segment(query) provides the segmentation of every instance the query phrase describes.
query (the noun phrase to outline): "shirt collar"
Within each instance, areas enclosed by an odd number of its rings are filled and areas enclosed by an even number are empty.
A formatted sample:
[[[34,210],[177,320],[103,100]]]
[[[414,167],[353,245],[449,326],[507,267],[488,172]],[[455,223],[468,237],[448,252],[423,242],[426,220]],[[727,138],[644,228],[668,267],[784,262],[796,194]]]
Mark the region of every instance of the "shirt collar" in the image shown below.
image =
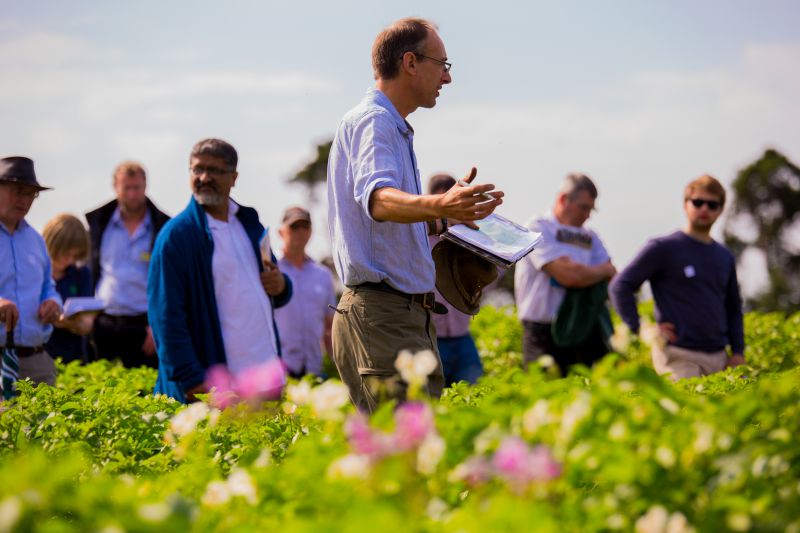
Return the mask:
[[[228,221],[223,221],[217,220],[206,212],[205,214],[209,225],[209,227],[216,228],[224,227],[224,225],[230,222],[235,217],[239,210],[240,206],[235,202],[232,199],[228,198]]]
[[[112,224],[118,227],[122,227],[124,226],[123,222],[121,218],[121,213],[119,207],[116,207],[108,224]],[[151,223],[151,217],[149,209],[146,209],[144,218],[142,222],[141,228],[145,231],[149,231]]]
[[[26,228],[30,226],[29,225],[24,218],[19,222],[18,226],[14,232],[15,233],[17,233]],[[12,234],[6,226],[2,223],[0,223],[0,228],[7,233],[7,234],[12,235]]]
[[[414,133],[414,131],[410,124],[401,116],[389,98],[380,90],[374,87],[370,87],[367,91],[367,99],[371,102],[389,111],[393,118],[399,131],[404,135],[407,136]]]

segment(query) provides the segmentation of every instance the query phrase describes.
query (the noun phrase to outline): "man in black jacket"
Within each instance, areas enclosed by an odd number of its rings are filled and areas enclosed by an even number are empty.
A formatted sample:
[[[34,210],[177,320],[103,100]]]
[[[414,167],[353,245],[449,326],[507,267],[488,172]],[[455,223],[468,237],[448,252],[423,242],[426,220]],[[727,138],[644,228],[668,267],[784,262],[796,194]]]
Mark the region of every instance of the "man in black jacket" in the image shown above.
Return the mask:
[[[146,197],[146,172],[140,163],[127,161],[117,166],[112,177],[116,199],[86,214],[92,244],[91,261],[94,289],[97,297],[104,301],[106,307],[95,322],[94,339],[98,357],[109,359],[119,358],[126,367],[146,366],[157,367],[158,361],[151,331],[147,321],[147,275],[151,251],[157,234],[169,218]]]

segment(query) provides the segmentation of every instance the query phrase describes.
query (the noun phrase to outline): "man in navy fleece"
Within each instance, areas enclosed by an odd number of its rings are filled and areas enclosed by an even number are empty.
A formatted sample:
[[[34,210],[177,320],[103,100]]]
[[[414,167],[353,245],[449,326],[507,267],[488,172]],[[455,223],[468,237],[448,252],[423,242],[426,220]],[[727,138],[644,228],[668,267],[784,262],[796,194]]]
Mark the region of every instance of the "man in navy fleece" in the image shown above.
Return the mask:
[[[661,334],[666,341],[663,347],[654,347],[652,355],[655,370],[661,374],[670,373],[673,380],[710,374],[744,363],[743,315],[733,253],[710,237],[711,228],[723,210],[726,191],[714,177],[704,175],[688,184],[684,196],[684,208],[687,218],[685,230],[651,240],[611,284],[611,298],[617,310],[632,332],[637,333],[640,325],[635,294],[644,281],[649,280],[656,304],[656,317]],[[729,345],[731,353],[725,351]]]

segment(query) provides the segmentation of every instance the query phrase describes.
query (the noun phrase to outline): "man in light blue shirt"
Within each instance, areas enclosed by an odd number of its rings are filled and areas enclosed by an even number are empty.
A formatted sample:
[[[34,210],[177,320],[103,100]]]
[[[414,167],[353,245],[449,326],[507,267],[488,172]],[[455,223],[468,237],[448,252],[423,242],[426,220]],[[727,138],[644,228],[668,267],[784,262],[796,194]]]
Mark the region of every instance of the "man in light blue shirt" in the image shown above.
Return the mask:
[[[61,301],[51,274],[51,264],[43,238],[24,219],[40,191],[49,189],[40,185],[36,179],[32,160],[24,157],[7,157],[0,160],[0,345],[13,340],[19,360],[19,379],[29,378],[36,383],[43,382],[51,385],[55,383],[56,371],[54,362],[43,346],[52,333],[53,324],[61,315]],[[8,331],[13,331],[13,339],[9,339]]]
[[[151,252],[156,236],[169,217],[158,209],[146,196],[146,174],[142,165],[134,161],[126,161],[116,167],[113,180],[116,199],[86,214],[92,247],[92,272],[96,296],[104,302],[105,310],[96,318],[93,336],[99,358],[119,358],[126,367],[150,366],[155,368],[158,364],[152,333],[147,320],[147,278]]]
[[[419,107],[434,108],[441,87],[452,82],[444,44],[432,23],[421,19],[401,19],[382,31],[373,43],[372,60],[376,84],[359,104],[344,116],[330,150],[328,173],[329,226],[336,269],[346,288],[333,323],[333,356],[340,375],[349,388],[352,401],[362,410],[373,411],[381,394],[403,399],[405,387],[398,379],[394,363],[399,350],[437,352],[436,337],[430,314],[434,306],[435,268],[428,245],[428,234],[443,232],[448,223],[477,221],[489,215],[501,202],[502,192],[493,191],[494,201],[479,195],[495,190],[492,184],[454,188],[442,195],[423,195],[413,144],[413,130],[405,118]],[[427,392],[435,397],[442,392],[441,363],[428,380]],[[471,182],[478,172],[473,168],[465,180]]]

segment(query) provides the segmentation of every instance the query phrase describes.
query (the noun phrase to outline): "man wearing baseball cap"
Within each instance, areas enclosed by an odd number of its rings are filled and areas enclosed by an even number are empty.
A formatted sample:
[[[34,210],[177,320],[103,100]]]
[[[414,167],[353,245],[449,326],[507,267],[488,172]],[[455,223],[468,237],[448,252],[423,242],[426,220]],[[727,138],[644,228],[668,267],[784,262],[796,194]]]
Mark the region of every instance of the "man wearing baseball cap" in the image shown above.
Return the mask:
[[[306,374],[323,375],[323,361],[322,346],[330,357],[332,353],[331,332],[334,310],[336,299],[331,271],[306,255],[306,247],[312,234],[312,225],[310,213],[302,207],[290,207],[284,213],[279,231],[283,244],[283,257],[278,261],[279,269],[291,279],[293,288],[293,297],[286,305],[276,310],[275,316],[281,341],[283,362],[294,377],[300,377]]]
[[[53,386],[56,376],[56,368],[53,360],[43,347],[51,335],[53,328],[52,324],[60,317],[62,303],[51,274],[51,265],[44,239],[24,219],[41,190],[50,189],[39,184],[35,175],[33,160],[16,156],[0,159],[0,266],[0,344],[15,343],[18,360],[18,379],[30,378],[34,383],[43,382]]]

